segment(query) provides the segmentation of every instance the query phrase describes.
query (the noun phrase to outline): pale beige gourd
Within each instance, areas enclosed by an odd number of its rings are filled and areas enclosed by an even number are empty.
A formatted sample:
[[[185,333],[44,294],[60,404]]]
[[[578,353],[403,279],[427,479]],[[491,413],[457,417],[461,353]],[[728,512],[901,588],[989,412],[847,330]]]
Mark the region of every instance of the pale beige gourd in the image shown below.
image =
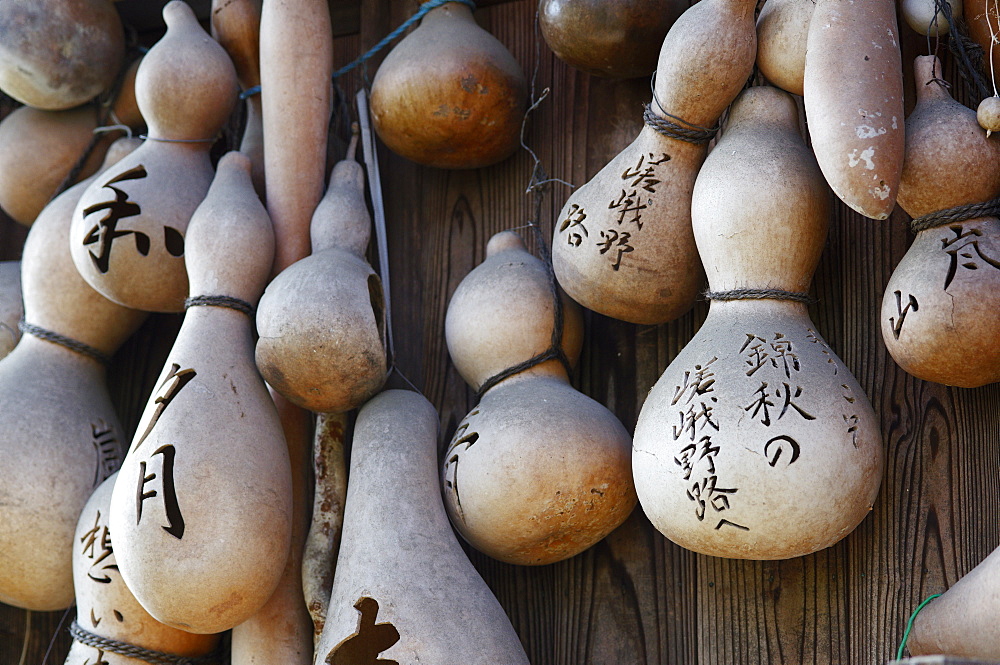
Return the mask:
[[[647,124],[634,141],[595,176],[570,196],[556,221],[553,242],[553,265],[560,284],[575,301],[601,314],[635,323],[659,324],[681,316],[695,301],[702,276],[690,224],[690,198],[695,177],[707,151],[707,146],[665,137]],[[703,0],[684,12],[667,34],[660,52],[652,111],[662,118],[666,112],[696,125],[711,127],[744,85],[751,72],[756,51],[753,0]]]
[[[371,89],[371,110],[374,126],[380,138],[394,152],[422,165],[452,169],[472,169],[492,165],[508,157],[518,148],[523,117],[528,104],[526,80],[522,68],[507,48],[488,32],[479,27],[468,5],[450,2],[429,11],[418,26],[392,49],[378,68]]]
[[[111,88],[121,67],[125,51],[125,40],[121,21],[113,3],[106,0],[5,0],[0,6],[0,90],[27,105],[46,110],[65,110],[82,104]]]
[[[453,525],[468,542],[494,559],[524,565],[541,565],[571,557],[597,543],[627,518],[636,502],[629,466],[629,434],[615,416],[602,405],[572,388],[563,364],[553,358],[507,378],[489,388],[458,427],[443,457],[444,502]],[[545,352],[551,345],[554,302],[545,265],[526,251],[521,237],[512,232],[501,232],[488,241],[486,259],[462,280],[448,307],[445,330],[449,353],[461,376],[477,390],[494,375]],[[565,318],[561,348],[571,363],[578,358],[582,341],[580,311],[563,298]]]
[[[804,102],[812,147],[825,178],[838,197],[852,209],[873,220],[887,219],[895,204],[903,162],[904,128],[902,73],[894,0],[818,0],[808,34],[804,83]]]
[[[0,359],[6,356],[16,345],[21,335],[18,324],[23,314],[23,309],[20,279],[21,265],[19,261],[5,261],[0,263]]]
[[[442,508],[436,471],[438,416],[431,404],[417,393],[393,389],[377,396],[361,409],[355,429],[342,544],[325,627],[317,649],[316,665],[356,665],[360,663],[461,663],[465,665],[527,665],[528,660],[506,614],[455,539]]]
[[[245,97],[244,129],[239,151],[251,159],[254,185],[256,192],[263,197],[265,193],[262,105],[260,92],[253,93],[252,89],[260,87],[260,32],[262,0],[213,0],[211,11],[211,27],[213,37],[222,45],[233,61],[241,89],[249,95]]]
[[[312,219],[312,254],[285,269],[267,286],[257,312],[258,339],[255,358],[261,374],[270,385],[298,406],[318,413],[344,412],[357,408],[382,388],[387,372],[384,307],[381,283],[364,256],[369,240],[371,222],[364,196],[364,169],[353,159],[357,141],[356,134],[346,159],[335,165],[327,191]]]
[[[959,580],[940,597],[935,599],[918,613],[906,644],[911,654],[915,656],[937,654],[994,662],[1000,660],[1000,633],[996,628],[996,619],[1000,606],[1000,549],[996,549],[971,571]]]
[[[986,136],[989,137],[994,131],[1000,131],[1000,96],[985,97],[977,108],[977,121],[982,128],[986,130]]]
[[[105,385],[106,367],[96,360],[30,334],[24,334],[15,349],[0,362],[0,420],[6,427],[0,456],[0,563],[0,602],[43,612],[68,607],[72,602],[72,538],[80,511],[96,485],[119,467],[124,451],[123,433]],[[140,324],[145,316],[110,302],[91,289],[78,275],[70,257],[66,239],[73,209],[88,184],[85,180],[62,194],[45,207],[30,231],[23,250],[21,281],[26,322],[75,340],[110,356]],[[109,152],[109,161],[122,156],[117,149]]]
[[[222,48],[204,32],[189,6],[180,0],[173,0],[162,9],[168,32],[144,56],[136,76],[136,99],[148,126],[148,141],[89,187],[74,213],[70,241],[75,266],[90,285],[111,300],[141,310],[163,312],[181,311],[188,287],[184,266],[184,235],[192,214],[207,192],[214,175],[208,153],[220,129],[227,120],[235,102],[238,88],[233,64]]]
[[[213,633],[231,628],[254,614],[271,597],[288,557],[292,500],[289,461],[280,421],[265,386],[253,364],[252,318],[247,313],[221,306],[191,306],[139,423],[112,497],[110,526],[117,539],[116,553],[121,574],[139,602],[159,621],[188,632]],[[267,214],[252,188],[249,159],[235,152],[222,157],[211,189],[193,216],[188,235],[187,267],[193,296],[224,296],[255,304],[267,280],[273,256],[273,236]]]
[[[988,216],[952,223],[918,232],[911,246],[890,277],[881,306],[882,337],[893,359],[908,373],[928,381],[963,387],[975,387],[1000,380],[1000,347],[996,344],[1000,320],[1000,218]],[[1000,196],[1000,146],[978,124],[975,112],[952,99],[946,89],[933,79],[941,74],[941,66],[932,55],[916,58],[917,104],[906,122],[906,153],[899,203],[912,218],[961,205],[985,202]]]
[[[190,634],[164,625],[148,614],[136,600],[122,579],[117,567],[115,545],[108,523],[109,510],[116,473],[106,479],[93,493],[81,512],[73,540],[73,579],[76,601],[76,620],[81,628],[94,635],[146,649],[183,657],[198,658],[211,653],[218,648],[219,636]],[[145,661],[105,650],[74,640],[63,665],[96,665],[101,662],[110,665],[139,665]]]
[[[899,7],[900,17],[914,30],[920,34],[933,37],[948,36],[950,24],[942,12],[936,9],[936,0],[901,0]],[[962,17],[962,0],[943,0],[943,4],[948,5],[953,19]]]
[[[760,12],[756,24],[758,45],[756,63],[759,70],[769,83],[799,96],[803,95],[803,82],[806,52],[806,45],[810,22],[816,7],[816,0],[767,0]]]
[[[785,300],[713,300],[706,322],[654,385],[641,409],[635,432],[633,462],[636,487],[643,510],[659,531],[680,546],[708,555],[744,559],[782,559],[800,556],[831,546],[853,530],[869,512],[879,488],[883,458],[878,421],[861,387],[811,323],[804,303]],[[796,104],[790,96],[772,87],[747,89],[732,106],[726,131],[702,168],[694,190],[692,216],[697,242],[712,292],[744,288],[806,293],[826,238],[830,196],[814,158],[799,135]]]

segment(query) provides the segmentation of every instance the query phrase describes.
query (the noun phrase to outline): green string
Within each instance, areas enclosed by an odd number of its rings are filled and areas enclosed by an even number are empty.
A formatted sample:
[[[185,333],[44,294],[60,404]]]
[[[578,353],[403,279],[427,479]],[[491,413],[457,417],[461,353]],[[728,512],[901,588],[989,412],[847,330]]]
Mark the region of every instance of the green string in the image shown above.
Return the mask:
[[[943,594],[933,594],[918,605],[909,618],[902,640],[897,652],[896,659],[898,660],[902,659],[906,643],[912,629],[914,621],[918,613],[931,601],[936,598],[941,596]]]

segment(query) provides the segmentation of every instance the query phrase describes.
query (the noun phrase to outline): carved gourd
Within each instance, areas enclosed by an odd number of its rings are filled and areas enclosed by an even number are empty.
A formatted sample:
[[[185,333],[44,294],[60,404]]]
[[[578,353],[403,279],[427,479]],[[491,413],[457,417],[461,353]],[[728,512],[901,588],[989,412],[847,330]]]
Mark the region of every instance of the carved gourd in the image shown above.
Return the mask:
[[[799,96],[803,95],[803,82],[809,25],[816,7],[816,0],[767,0],[757,19],[757,32],[758,46],[756,63],[759,70],[769,83]]]
[[[438,417],[432,405],[417,393],[393,389],[377,396],[360,410],[355,429],[342,544],[325,627],[317,648],[316,664],[355,665],[362,663],[461,663],[465,665],[527,665],[528,659],[504,611],[456,541],[442,508],[436,471]]]
[[[21,336],[18,324],[23,314],[23,309],[20,280],[21,264],[17,261],[5,261],[0,263],[0,359],[7,355],[16,345]]]
[[[73,542],[73,579],[77,609],[76,625],[71,631],[75,636],[83,631],[90,634],[74,640],[64,665],[95,665],[102,662],[121,664],[142,664],[143,660],[109,652],[88,643],[90,636],[109,639],[150,650],[193,659],[210,654],[218,648],[219,636],[190,634],[161,624],[146,612],[128,589],[118,570],[112,537],[108,524],[108,516],[112,493],[117,474],[113,474],[96,489],[81,512]]]
[[[260,196],[265,194],[262,104],[260,90],[260,32],[262,0],[212,0],[211,27],[213,37],[221,44],[233,61],[240,87],[244,91],[246,112],[243,135],[239,151],[251,159],[254,187]]]
[[[233,108],[238,90],[233,64],[222,48],[203,31],[189,6],[180,0],[173,0],[162,9],[167,31],[142,60],[136,78],[136,99],[148,126],[149,138],[141,147],[92,184],[82,198],[74,214],[70,240],[74,262],[84,279],[109,299],[139,310],[164,312],[182,311],[188,285],[184,267],[184,235],[192,213],[207,193],[213,174],[208,152]]]
[[[572,388],[564,365],[552,358],[494,383],[491,378],[548,350],[552,340],[554,302],[545,264],[527,252],[519,235],[502,231],[488,242],[486,260],[464,278],[449,304],[445,325],[448,350],[458,371],[477,391],[487,387],[477,407],[460,423],[443,458],[444,500],[453,525],[470,544],[492,557],[513,564],[540,565],[571,557],[597,543],[627,518],[636,503],[629,463],[629,435],[617,418],[602,405]],[[578,357],[582,341],[579,309],[564,306],[565,318],[561,348],[571,363]]]
[[[252,319],[249,312],[266,284],[273,258],[273,238],[269,219],[251,184],[249,159],[234,151],[223,157],[209,193],[192,218],[188,238],[187,266],[191,287],[191,304],[141,419],[114,489],[109,524],[117,539],[116,554],[122,576],[142,606],[159,621],[188,632],[213,633],[228,629],[248,618],[268,600],[279,579],[288,555],[292,498],[288,453],[275,407],[253,363]]]
[[[598,0],[540,0],[538,7],[539,26],[546,43],[559,58],[571,65],[593,75],[616,78],[632,78],[651,75],[656,67],[658,50],[667,32],[689,3],[676,0],[628,0],[624,1]]]
[[[906,644],[911,654],[915,656],[935,654],[992,662],[1000,661],[1000,634],[996,629],[996,617],[1000,607],[1000,549],[997,549],[966,575],[960,579],[940,597],[935,599],[918,613]]]
[[[73,535],[81,510],[94,488],[120,465],[124,449],[123,433],[105,385],[105,362],[143,321],[143,315],[106,300],[79,277],[70,257],[66,239],[73,209],[88,184],[86,180],[61,194],[43,210],[28,235],[23,252],[21,277],[26,325],[30,326],[14,350],[0,362],[0,421],[6,424],[0,455],[0,565],[0,602],[34,610],[54,610],[69,606],[73,601],[72,578]],[[78,343],[73,351],[50,333]],[[122,157],[116,149],[108,158]]]
[[[798,134],[798,113],[792,97],[772,87],[758,87],[746,90],[732,107],[726,131],[700,171],[691,208],[695,233],[714,298],[705,323],[655,384],[642,407],[635,431],[633,465],[637,491],[643,510],[658,530],[680,546],[712,556],[749,559],[781,559],[805,555],[836,543],[868,515],[881,481],[882,453],[878,422],[862,389],[810,320],[803,299],[825,242],[829,195],[814,158]]]
[[[312,254],[282,271],[267,287],[257,312],[258,339],[255,360],[264,380],[295,404],[315,412],[345,412],[356,408],[372,397],[382,386],[386,377],[385,324],[381,282],[364,257],[369,239],[371,222],[364,197],[364,170],[354,159],[355,137],[348,158],[335,165],[327,192],[317,208],[312,221]]]
[[[940,224],[919,231],[887,284],[881,310],[882,335],[889,353],[904,370],[920,379],[962,387],[975,387],[1000,380],[1000,349],[996,343],[1000,317],[1000,219],[988,212],[973,212],[940,220]],[[952,99],[946,89],[935,80],[942,68],[933,56],[920,56],[915,61],[917,104],[906,122],[906,154],[899,201],[902,208],[914,218],[959,206],[987,202],[1000,196],[1000,149],[978,124],[975,112]]]
[[[671,28],[660,51],[654,98],[646,124],[637,138],[594,177],[570,196],[556,221],[553,242],[553,265],[560,284],[575,301],[601,314],[635,323],[658,324],[681,316],[694,303],[702,277],[690,224],[690,197],[697,172],[706,155],[708,134],[700,144],[661,135],[651,124],[668,119],[664,112],[683,119],[682,125],[712,126],[741,89],[751,72],[756,51],[753,0],[702,0],[684,13]]]
[[[808,33],[804,81],[804,102],[812,146],[823,174],[836,195],[852,209],[872,219],[887,219],[895,204],[903,162],[904,138],[903,85],[894,0],[871,0],[864,2],[849,0],[818,0]]]
[[[900,0],[900,14],[906,23],[914,30],[922,35],[934,37],[948,35],[950,24],[943,12],[937,9],[935,2],[939,1],[948,6],[950,10],[952,18],[962,18],[962,0]]]
[[[111,88],[122,65],[125,50],[124,33],[120,19],[113,3],[106,0],[5,0],[0,6],[0,90],[26,105],[46,110],[65,110],[82,104]]]
[[[371,90],[371,110],[375,128],[379,136],[391,150],[417,163],[438,168],[465,169],[485,167],[505,159],[518,147],[523,116],[527,106],[527,84],[521,67],[510,53],[497,39],[477,25],[468,6],[457,2],[449,2],[428,12],[418,27],[394,47],[378,69]]]

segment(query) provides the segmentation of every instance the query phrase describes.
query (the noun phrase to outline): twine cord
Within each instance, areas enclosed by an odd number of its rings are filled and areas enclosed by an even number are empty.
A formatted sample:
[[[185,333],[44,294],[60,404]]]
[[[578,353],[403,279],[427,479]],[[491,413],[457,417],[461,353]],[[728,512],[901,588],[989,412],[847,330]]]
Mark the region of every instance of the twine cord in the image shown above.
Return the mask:
[[[718,125],[712,128],[704,127],[687,121],[668,112],[659,100],[655,90],[656,70],[649,80],[653,103],[644,105],[643,117],[646,124],[665,136],[695,144],[706,144],[714,138],[719,130]],[[654,103],[658,112],[652,109]]]
[[[475,12],[476,8],[475,0],[430,0],[421,5],[418,11],[397,28],[381,40],[365,53],[349,64],[339,69],[332,76],[336,79],[365,63],[389,44],[400,36],[414,24],[426,15],[429,11],[449,2],[455,2],[466,5]]]
[[[219,295],[211,296],[195,296],[187,298],[184,303],[185,309],[197,306],[208,306],[232,309],[251,316],[254,310],[253,306],[249,303],[241,299],[229,296]]]
[[[22,332],[52,343],[62,346],[67,349],[95,360],[103,365],[108,365],[111,361],[111,357],[99,350],[84,343],[27,322],[22,318],[18,323],[18,327]]]
[[[82,644],[113,653],[141,660],[154,665],[216,665],[220,662],[218,653],[212,653],[204,656],[194,657],[186,657],[145,648],[109,638],[102,637],[88,631],[80,626],[76,620],[70,626],[69,631],[74,640]]]
[[[239,94],[239,100],[245,100],[252,96],[256,95],[261,93],[261,86],[259,84],[246,89]]]
[[[197,139],[172,139],[157,137],[141,134],[139,136],[140,139],[166,143],[213,143],[217,140],[215,137],[211,138]]]
[[[897,651],[896,659],[898,660],[902,659],[905,647],[912,629],[915,620],[919,612],[934,599],[939,597],[943,594],[932,594],[919,604],[913,612],[908,620],[902,640]]]
[[[780,289],[760,288],[739,288],[725,291],[706,291],[702,296],[707,300],[724,301],[747,300],[780,300],[797,302],[809,304],[815,301],[806,293],[785,291]]]
[[[947,225],[984,217],[993,217],[1000,218],[1000,197],[986,202],[962,205],[926,214],[913,219],[910,225],[911,229],[914,233]]]

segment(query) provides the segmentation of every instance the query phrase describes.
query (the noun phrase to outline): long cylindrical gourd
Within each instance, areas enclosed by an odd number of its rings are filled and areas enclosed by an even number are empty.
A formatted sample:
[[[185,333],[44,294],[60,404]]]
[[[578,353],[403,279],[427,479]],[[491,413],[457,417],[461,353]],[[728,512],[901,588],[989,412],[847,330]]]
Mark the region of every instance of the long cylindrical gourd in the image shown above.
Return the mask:
[[[816,5],[816,0],[767,0],[760,12],[757,21],[758,46],[756,64],[761,74],[772,84],[789,92],[800,96],[804,94],[803,86],[808,30]]]
[[[0,602],[34,610],[56,610],[72,604],[72,538],[81,509],[95,487],[120,465],[124,450],[123,431],[105,386],[106,366],[92,355],[69,349],[48,333],[56,333],[109,358],[143,321],[143,315],[110,302],[86,284],[75,271],[66,240],[72,211],[87,185],[86,180],[55,198],[39,216],[28,235],[23,252],[21,280],[26,324],[39,327],[34,335],[25,333],[15,349],[0,362],[0,421],[7,423],[0,457],[0,567]],[[119,143],[109,154],[108,163],[122,156]]]
[[[569,197],[554,225],[553,265],[561,286],[575,301],[601,314],[636,323],[657,324],[679,317],[693,305],[701,282],[701,271],[690,223],[690,199],[695,177],[706,154],[706,146],[664,136],[647,123],[633,143]],[[657,117],[682,125],[713,126],[751,74],[756,50],[753,0],[703,0],[686,11],[671,28],[661,48],[652,111]],[[684,121],[674,121],[664,114],[671,114]]]
[[[997,549],[965,576],[958,580],[948,591],[925,607],[917,615],[907,642],[907,647],[913,656],[936,654],[992,662],[1000,661],[1000,633],[996,629],[996,618],[1000,608],[1000,549]]]
[[[996,344],[1000,320],[1000,219],[994,215],[974,212],[942,219],[941,224],[919,231],[888,282],[881,308],[882,337],[892,357],[905,371],[924,380],[964,387],[975,387],[1000,380],[1000,347]],[[937,82],[942,66],[932,55],[916,58],[917,104],[906,122],[906,155],[898,202],[913,218],[962,205],[982,203],[1000,197],[1000,149],[978,124],[975,112],[952,99],[946,89]]]
[[[887,219],[895,204],[903,162],[904,136],[903,83],[894,0],[817,0],[808,35],[804,79],[804,97],[807,122],[814,152],[825,178],[838,197],[854,210],[872,219]]]
[[[142,146],[93,183],[85,193],[73,215],[70,243],[75,265],[88,284],[110,299],[133,308],[161,312],[181,311],[188,287],[184,264],[185,233],[192,214],[204,197],[214,176],[208,152],[233,108],[238,90],[233,64],[222,48],[200,26],[190,7],[180,0],[173,0],[162,9],[168,31],[142,59],[136,78],[136,99],[148,126],[148,139]]]
[[[380,662],[413,663],[461,663],[465,665],[528,665],[526,654],[504,611],[460,547],[444,515],[436,470],[438,417],[431,403],[416,393],[394,389],[378,395],[361,409],[355,429],[342,544],[326,624],[317,651],[316,664],[345,665]]]
[[[73,540],[73,578],[77,610],[77,625],[91,635],[179,657],[199,658],[215,652],[220,641],[218,635],[196,635],[163,625],[146,612],[128,589],[119,572],[108,517],[116,473],[106,479],[94,492],[82,510]],[[75,639],[63,665],[96,665],[101,662],[110,665],[140,665],[147,661],[112,652]]]
[[[770,86],[746,90],[731,108],[727,130],[700,171],[691,208],[695,234],[714,298],[706,322],[655,384],[642,407],[634,437],[633,469],[641,506],[656,528],[677,544],[707,555],[750,559],[781,559],[805,555],[834,544],[855,528],[871,509],[881,480],[882,452],[878,421],[857,381],[818,333],[801,299],[808,287],[826,239],[829,194],[812,154],[799,136],[796,104],[790,96]]]
[[[64,110],[81,105],[111,88],[122,64],[125,51],[125,39],[121,21],[113,3],[107,0],[5,0],[0,6],[0,90],[26,105],[45,110]]]
[[[316,209],[311,226],[313,254],[288,267],[272,280],[261,299],[257,314],[258,339],[255,358],[262,376],[275,389],[300,407],[321,413],[344,412],[357,408],[382,388],[387,371],[385,316],[381,282],[364,257],[370,236],[371,220],[364,198],[364,169],[353,159],[356,137],[349,156],[334,167],[327,193]]]
[[[5,261],[0,263],[0,359],[7,355],[16,345],[21,335],[18,324],[23,315],[23,309],[20,278],[21,266],[20,261]]]
[[[439,168],[466,169],[485,167],[505,159],[518,148],[524,112],[527,107],[527,84],[521,66],[497,39],[477,25],[469,6],[450,1],[428,12],[419,27],[397,44],[381,64],[372,83],[371,110],[376,131],[385,144],[396,153],[420,164]]]
[[[572,388],[565,367],[556,359],[547,360],[487,386],[491,378],[546,351],[552,342],[554,299],[545,265],[527,252],[519,235],[503,231],[488,241],[486,260],[465,277],[449,303],[445,327],[449,353],[461,375],[477,390],[487,388],[479,403],[460,424],[446,450],[442,470],[445,504],[455,529],[473,546],[498,560],[524,565],[541,565],[571,557],[597,543],[627,518],[636,503],[629,465],[629,434],[615,416],[599,403]],[[564,324],[561,348],[570,364],[578,357],[582,340],[579,309],[564,306]]]
[[[267,207],[275,229],[276,252],[274,272],[278,272],[310,253],[308,228],[316,207],[323,195],[325,179],[328,126],[332,103],[331,82],[333,68],[332,41],[329,8],[326,0],[264,0],[260,28],[260,68]]]
[[[249,159],[235,152],[222,157],[210,191],[191,219],[186,260],[191,289],[188,311],[139,424],[113,493],[110,525],[118,540],[116,553],[123,578],[144,608],[160,621],[189,632],[208,633],[229,629],[253,615],[270,597],[282,574],[289,552],[292,493],[288,453],[278,413],[253,363],[253,327],[250,311],[267,281],[273,257],[273,237],[267,215],[251,184]]]

